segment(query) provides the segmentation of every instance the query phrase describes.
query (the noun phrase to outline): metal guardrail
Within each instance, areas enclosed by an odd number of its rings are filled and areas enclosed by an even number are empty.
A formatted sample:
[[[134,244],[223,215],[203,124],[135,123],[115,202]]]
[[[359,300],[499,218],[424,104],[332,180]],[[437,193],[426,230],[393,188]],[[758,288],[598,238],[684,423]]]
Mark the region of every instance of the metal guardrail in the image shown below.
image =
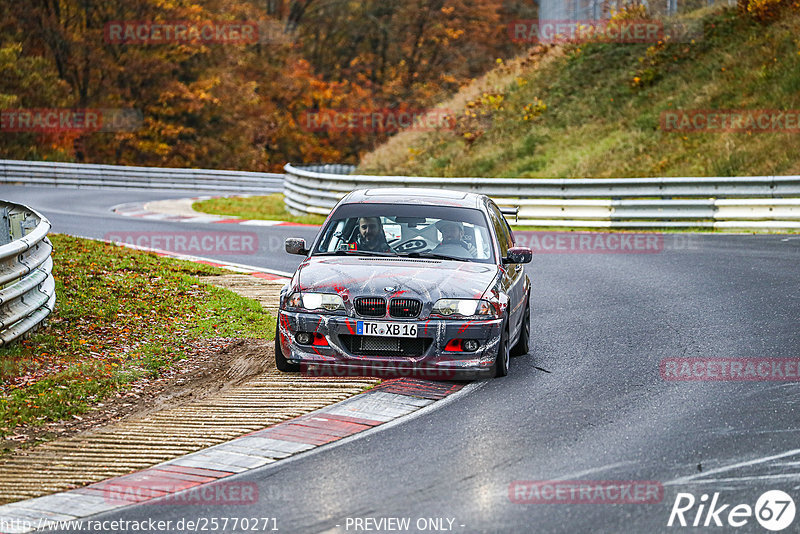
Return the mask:
[[[184,169],[65,163],[12,160],[0,160],[0,183],[7,183],[33,185],[47,185],[88,188],[163,189],[193,191],[215,191],[237,193],[268,193],[281,192],[283,185],[283,174],[221,170]]]
[[[34,210],[22,205],[0,201],[0,346],[4,346],[40,326],[54,309],[56,299],[55,284],[52,274],[52,245],[46,236],[51,227],[50,221]]]
[[[457,178],[353,175],[354,167],[345,165],[295,166],[287,163],[284,187],[285,201],[288,209],[295,214],[326,214],[348,191],[372,187],[417,187],[451,189],[481,193],[492,197],[500,206],[520,206],[518,224],[527,226],[633,228],[712,228],[783,229],[800,228],[800,176],[592,179]]]

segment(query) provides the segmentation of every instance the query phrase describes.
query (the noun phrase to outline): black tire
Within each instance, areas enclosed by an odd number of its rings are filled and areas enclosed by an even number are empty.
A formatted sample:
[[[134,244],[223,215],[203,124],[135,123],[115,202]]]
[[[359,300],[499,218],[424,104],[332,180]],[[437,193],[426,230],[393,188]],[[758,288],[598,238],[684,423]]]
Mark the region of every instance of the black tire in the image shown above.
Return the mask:
[[[502,377],[507,376],[509,368],[510,354],[508,346],[508,325],[506,321],[502,328],[500,340],[498,346],[498,352],[494,363],[492,367],[494,377]]]
[[[280,325],[278,320],[276,326],[275,349],[275,362],[278,370],[284,372],[300,372],[300,365],[295,363],[291,363],[287,360],[282,352],[281,345],[279,340],[280,336]]]
[[[526,300],[524,316],[519,338],[516,344],[511,350],[511,355],[516,357],[526,355],[530,352],[530,296]]]

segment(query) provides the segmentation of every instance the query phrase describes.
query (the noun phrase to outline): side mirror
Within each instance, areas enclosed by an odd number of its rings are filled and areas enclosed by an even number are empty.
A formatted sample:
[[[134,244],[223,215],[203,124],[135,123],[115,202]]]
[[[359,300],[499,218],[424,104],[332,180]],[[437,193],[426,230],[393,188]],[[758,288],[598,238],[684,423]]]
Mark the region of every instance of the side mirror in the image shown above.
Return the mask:
[[[532,262],[532,249],[525,247],[513,247],[508,250],[507,257],[503,259],[503,264],[526,264]]]
[[[303,255],[307,255],[309,251],[306,248],[306,244],[304,239],[300,238],[287,238],[285,241],[285,248],[286,252],[290,254]]]

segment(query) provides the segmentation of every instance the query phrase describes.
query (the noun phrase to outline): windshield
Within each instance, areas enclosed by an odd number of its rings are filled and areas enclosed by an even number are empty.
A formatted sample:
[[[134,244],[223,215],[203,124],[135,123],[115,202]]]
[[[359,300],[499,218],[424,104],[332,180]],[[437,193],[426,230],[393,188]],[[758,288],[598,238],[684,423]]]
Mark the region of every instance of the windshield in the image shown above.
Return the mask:
[[[483,212],[476,209],[420,205],[368,204],[346,204],[338,208],[324,228],[311,254],[318,255],[372,255],[420,257],[489,263],[494,261],[490,235]]]

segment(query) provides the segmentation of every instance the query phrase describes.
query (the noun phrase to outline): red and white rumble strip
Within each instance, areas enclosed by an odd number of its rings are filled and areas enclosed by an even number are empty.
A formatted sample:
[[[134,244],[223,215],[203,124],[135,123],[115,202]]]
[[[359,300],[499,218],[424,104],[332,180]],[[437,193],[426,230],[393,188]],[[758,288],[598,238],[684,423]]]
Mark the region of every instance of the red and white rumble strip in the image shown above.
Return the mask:
[[[58,525],[59,521],[70,521],[129,506],[150,502],[154,504],[211,505],[252,504],[258,500],[258,486],[252,483],[225,481],[230,477],[362,432],[410,414],[461,390],[465,386],[461,384],[406,378],[387,380],[372,389],[316,411],[218,445],[127,475],[110,479],[73,490],[0,506],[0,532],[7,534],[23,533]]]
[[[149,220],[153,220],[186,223],[237,224],[247,226],[303,226],[316,227],[319,225],[312,225],[280,221],[243,219],[209,214],[187,215],[164,213],[150,210],[146,207],[151,202],[139,202],[117,205],[111,210],[119,215]],[[199,201],[221,197],[201,196],[183,200]]]

